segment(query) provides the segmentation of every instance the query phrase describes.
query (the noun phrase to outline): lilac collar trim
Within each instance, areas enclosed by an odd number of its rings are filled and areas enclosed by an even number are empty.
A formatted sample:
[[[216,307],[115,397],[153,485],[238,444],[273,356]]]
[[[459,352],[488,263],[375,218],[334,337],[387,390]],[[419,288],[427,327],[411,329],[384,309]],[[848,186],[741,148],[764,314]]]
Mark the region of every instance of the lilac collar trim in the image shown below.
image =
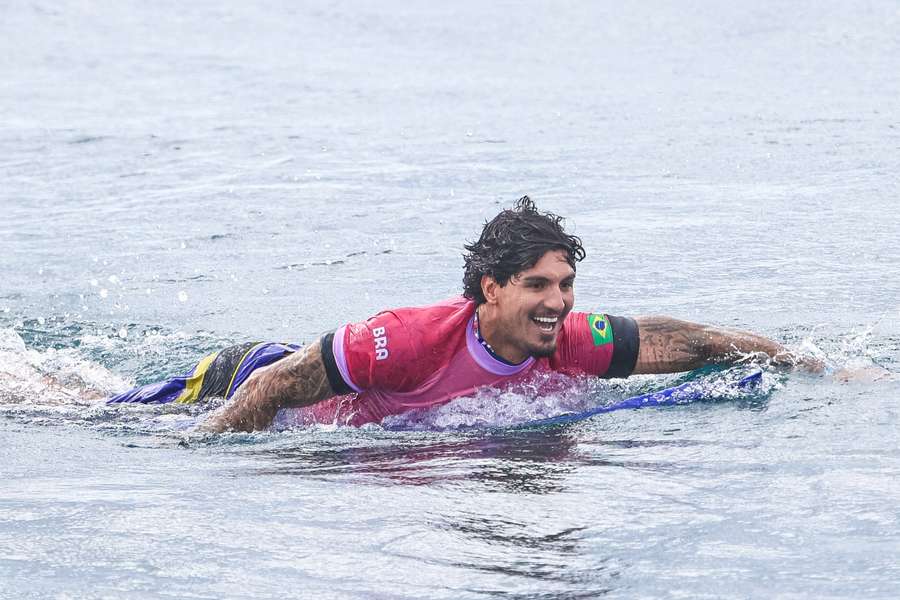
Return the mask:
[[[507,376],[518,374],[528,367],[534,362],[534,358],[529,356],[526,360],[517,365],[511,365],[498,360],[491,355],[478,339],[475,333],[474,324],[475,314],[469,320],[466,329],[466,342],[469,353],[476,363],[488,372],[498,375]]]

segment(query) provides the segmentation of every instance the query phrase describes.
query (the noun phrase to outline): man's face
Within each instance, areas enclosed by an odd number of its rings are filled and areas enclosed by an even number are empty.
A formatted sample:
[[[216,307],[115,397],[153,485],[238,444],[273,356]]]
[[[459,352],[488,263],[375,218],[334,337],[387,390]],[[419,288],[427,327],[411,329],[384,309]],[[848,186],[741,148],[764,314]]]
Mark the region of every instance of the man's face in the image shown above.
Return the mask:
[[[567,261],[567,253],[561,249],[548,252],[532,267],[513,276],[505,286],[495,286],[493,302],[498,324],[496,329],[497,343],[493,343],[494,350],[516,363],[530,356],[541,357],[551,356],[556,350],[558,335],[563,322],[574,303],[574,286],[575,272]]]

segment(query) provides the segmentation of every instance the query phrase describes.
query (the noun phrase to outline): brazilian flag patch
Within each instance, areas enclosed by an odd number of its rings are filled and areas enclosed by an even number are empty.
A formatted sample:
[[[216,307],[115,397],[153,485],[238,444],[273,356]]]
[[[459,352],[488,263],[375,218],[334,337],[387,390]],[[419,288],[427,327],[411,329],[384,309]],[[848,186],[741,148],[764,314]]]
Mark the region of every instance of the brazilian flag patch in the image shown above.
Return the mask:
[[[601,314],[588,314],[587,319],[593,340],[595,346],[609,344],[613,342],[613,333],[612,328],[605,315]]]

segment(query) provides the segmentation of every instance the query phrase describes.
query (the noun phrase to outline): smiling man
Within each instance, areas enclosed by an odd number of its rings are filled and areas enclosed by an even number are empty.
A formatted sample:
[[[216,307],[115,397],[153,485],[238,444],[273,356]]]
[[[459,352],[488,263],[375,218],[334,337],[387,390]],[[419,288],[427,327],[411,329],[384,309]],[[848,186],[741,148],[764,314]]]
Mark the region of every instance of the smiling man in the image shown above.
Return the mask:
[[[580,238],[565,233],[560,216],[539,212],[527,196],[486,224],[477,242],[466,246],[463,296],[429,306],[384,311],[363,322],[344,325],[306,347],[269,343],[237,345],[205,358],[186,376],[139,388],[113,398],[109,402],[192,402],[220,395],[232,401],[200,427],[210,431],[251,431],[268,427],[280,408],[305,407],[305,421],[351,425],[379,422],[386,416],[441,404],[485,386],[502,387],[551,370],[577,376],[626,377],[633,373],[667,373],[691,370],[712,363],[730,363],[760,354],[777,365],[800,366],[815,372],[823,370],[820,362],[793,355],[777,342],[749,333],[721,329],[663,317],[631,318],[573,311],[576,264],[586,256]]]

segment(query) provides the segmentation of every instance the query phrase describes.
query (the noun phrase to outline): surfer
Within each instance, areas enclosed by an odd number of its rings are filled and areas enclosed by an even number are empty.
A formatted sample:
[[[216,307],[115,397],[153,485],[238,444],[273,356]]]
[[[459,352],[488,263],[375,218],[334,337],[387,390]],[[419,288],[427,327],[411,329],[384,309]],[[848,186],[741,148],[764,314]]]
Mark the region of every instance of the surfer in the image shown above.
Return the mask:
[[[688,371],[710,364],[728,364],[760,357],[777,366],[797,367],[821,373],[825,365],[813,358],[801,356],[762,336],[659,316],[633,318],[573,311],[576,264],[586,257],[580,238],[565,232],[561,216],[539,212],[527,195],[486,223],[478,240],[466,246],[463,296],[425,307],[393,309],[379,313],[365,322],[346,324],[302,348],[297,345],[266,343],[237,345],[205,358],[187,375],[135,389],[113,398],[109,402],[191,402],[221,395],[231,401],[200,426],[204,431],[250,431],[268,428],[279,409],[304,407],[306,421],[358,425],[381,421],[385,416],[441,404],[485,386],[500,386],[552,371],[609,378]]]

